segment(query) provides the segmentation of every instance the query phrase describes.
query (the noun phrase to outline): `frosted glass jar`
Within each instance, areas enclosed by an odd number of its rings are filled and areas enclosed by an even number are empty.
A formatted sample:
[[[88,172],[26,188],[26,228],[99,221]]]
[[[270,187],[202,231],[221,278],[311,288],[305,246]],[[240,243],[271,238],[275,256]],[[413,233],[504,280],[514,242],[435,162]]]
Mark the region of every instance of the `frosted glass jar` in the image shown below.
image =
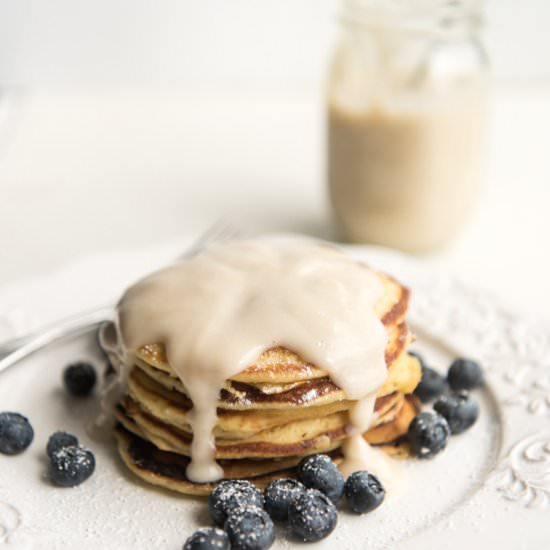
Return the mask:
[[[331,201],[339,225],[349,241],[381,244],[412,252],[425,251],[440,247],[452,238],[463,224],[476,198],[483,163],[488,91],[488,61],[480,36],[480,2],[461,0],[348,0],[343,3],[341,38],[333,56],[328,85],[328,170],[328,182]]]

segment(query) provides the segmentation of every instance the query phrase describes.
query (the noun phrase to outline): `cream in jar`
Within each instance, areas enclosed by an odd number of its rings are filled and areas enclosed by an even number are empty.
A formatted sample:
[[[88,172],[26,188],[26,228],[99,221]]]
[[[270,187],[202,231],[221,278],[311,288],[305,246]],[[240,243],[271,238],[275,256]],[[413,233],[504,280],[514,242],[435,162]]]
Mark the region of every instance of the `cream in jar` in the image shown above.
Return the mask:
[[[465,221],[476,198],[484,152],[484,132],[486,120],[486,82],[480,53],[471,35],[467,33],[469,12],[461,13],[459,1],[450,31],[436,28],[441,2],[432,1],[428,13],[414,11],[415,1],[409,5],[411,11],[404,14],[364,9],[375,2],[349,2],[350,12],[355,18],[335,57],[331,74],[328,103],[328,184],[335,215],[347,238],[352,241],[377,243],[415,252],[438,248],[452,238]],[[415,13],[414,26],[407,26]],[[355,5],[361,4],[363,12]]]

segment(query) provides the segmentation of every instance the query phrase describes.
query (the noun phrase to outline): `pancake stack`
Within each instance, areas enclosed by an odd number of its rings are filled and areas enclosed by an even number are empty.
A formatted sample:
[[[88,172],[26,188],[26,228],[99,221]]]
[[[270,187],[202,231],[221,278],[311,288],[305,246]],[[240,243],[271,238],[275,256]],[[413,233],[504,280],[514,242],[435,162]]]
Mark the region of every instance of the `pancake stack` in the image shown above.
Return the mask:
[[[346,427],[349,423],[349,410],[354,404],[321,368],[306,361],[291,350],[280,346],[264,351],[255,363],[227,381],[219,396],[217,405],[218,423],[215,429],[215,456],[224,472],[224,478],[249,479],[261,487],[278,477],[292,476],[294,469],[305,455],[322,452],[330,454],[336,462],[341,460],[340,448],[347,435]],[[118,424],[116,430],[119,453],[130,470],[147,482],[186,494],[207,495],[216,483],[192,483],[185,475],[193,435],[189,421],[194,407],[184,386],[168,363],[162,343],[152,343],[139,349],[128,377],[127,392],[117,405],[115,413]],[[407,456],[407,447],[402,441],[410,422],[417,413],[417,406],[412,394],[421,377],[420,362],[405,349],[413,339],[404,319],[408,304],[408,290],[386,275],[378,274],[384,286],[384,293],[374,309],[387,330],[388,340],[385,356],[388,372],[387,379],[377,394],[374,422],[364,436],[366,441],[394,456]]]

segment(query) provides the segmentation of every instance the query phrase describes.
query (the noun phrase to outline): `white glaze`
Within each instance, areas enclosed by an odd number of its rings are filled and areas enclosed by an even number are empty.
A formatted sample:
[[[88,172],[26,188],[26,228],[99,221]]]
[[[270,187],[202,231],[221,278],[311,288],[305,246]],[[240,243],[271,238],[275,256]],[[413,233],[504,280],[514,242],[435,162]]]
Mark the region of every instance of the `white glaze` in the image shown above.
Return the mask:
[[[221,477],[222,471],[213,458],[214,440],[212,433],[217,421],[216,410],[219,393],[225,381],[255,362],[262,352],[274,346],[284,346],[327,371],[335,383],[343,389],[349,399],[359,401],[351,415],[350,432],[361,433],[371,425],[376,392],[387,376],[385,357],[387,335],[383,325],[374,312],[374,305],[383,292],[382,284],[374,272],[332,247],[320,244],[285,243],[252,240],[214,246],[189,260],[177,263],[147,277],[128,289],[117,307],[118,342],[110,349],[122,382],[134,361],[135,353],[142,345],[164,343],[169,363],[184,384],[194,404],[190,422],[194,433],[187,476],[194,482],[213,481]]]
[[[360,433],[348,437],[344,442],[342,449],[345,458],[344,462],[340,465],[340,469],[346,478],[354,472],[365,470],[376,475],[384,487],[387,493],[393,496],[402,493],[404,486],[404,473],[398,462],[392,459],[382,451],[371,446],[367,443]]]

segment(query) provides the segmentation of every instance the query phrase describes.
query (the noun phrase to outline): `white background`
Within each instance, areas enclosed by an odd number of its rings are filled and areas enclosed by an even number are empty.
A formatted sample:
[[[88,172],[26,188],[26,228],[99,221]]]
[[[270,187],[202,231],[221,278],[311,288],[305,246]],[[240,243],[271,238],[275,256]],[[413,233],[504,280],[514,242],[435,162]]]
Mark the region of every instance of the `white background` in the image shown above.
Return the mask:
[[[333,0],[147,0],[49,0],[0,0],[0,231],[0,285],[35,275],[72,259],[109,248],[138,247],[195,232],[222,217],[251,231],[296,230],[323,236],[334,236],[324,189],[323,79],[336,24],[337,3]],[[487,5],[487,39],[495,72],[495,91],[487,181],[474,216],[458,240],[443,251],[424,258],[427,264],[440,267],[497,293],[520,309],[550,317],[550,145],[550,2],[543,0],[492,0]]]
[[[336,0],[69,0],[0,0],[0,85],[11,86],[123,86],[136,85],[157,87],[206,83],[228,84],[233,83],[307,83],[319,81],[323,75],[339,5]],[[529,79],[550,78],[550,3],[546,0],[487,0],[486,5],[486,36],[497,77]]]

